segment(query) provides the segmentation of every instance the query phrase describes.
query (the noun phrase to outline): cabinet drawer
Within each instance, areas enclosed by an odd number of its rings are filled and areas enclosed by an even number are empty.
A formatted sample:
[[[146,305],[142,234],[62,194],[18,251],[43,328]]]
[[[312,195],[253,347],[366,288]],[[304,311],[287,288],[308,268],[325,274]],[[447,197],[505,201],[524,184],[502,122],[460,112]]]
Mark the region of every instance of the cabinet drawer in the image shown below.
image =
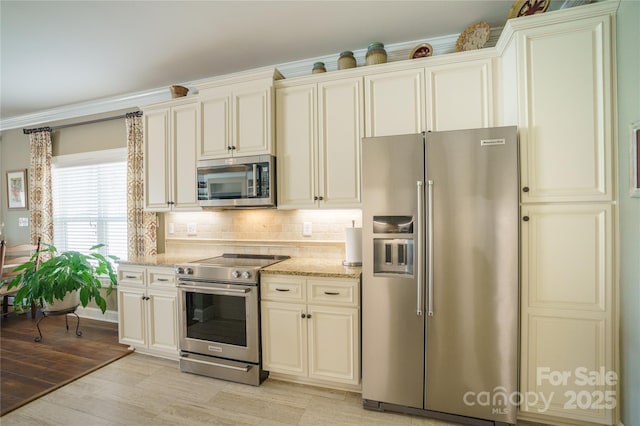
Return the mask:
[[[261,282],[261,297],[263,300],[267,300],[302,303],[306,303],[306,293],[305,280],[297,277],[277,277],[263,276]]]
[[[358,280],[347,280],[339,279],[335,280],[323,279],[307,279],[308,289],[308,303],[328,305],[349,306],[358,307],[359,295]]]
[[[120,268],[118,271],[118,285],[127,285],[131,286],[144,287],[145,283],[144,278],[145,280],[144,268],[126,267],[128,268]]]
[[[166,268],[156,269],[148,268],[147,270],[148,278],[147,276],[148,287],[175,287],[175,274],[172,269]]]

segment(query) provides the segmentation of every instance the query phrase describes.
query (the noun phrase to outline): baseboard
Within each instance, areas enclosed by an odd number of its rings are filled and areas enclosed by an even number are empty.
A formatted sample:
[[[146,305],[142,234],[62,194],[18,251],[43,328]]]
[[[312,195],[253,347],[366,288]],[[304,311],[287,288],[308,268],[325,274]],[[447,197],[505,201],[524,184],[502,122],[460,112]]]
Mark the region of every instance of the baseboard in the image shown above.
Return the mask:
[[[118,311],[108,310],[103,314],[99,308],[91,307],[81,308],[83,307],[78,307],[76,311],[79,317],[92,319],[102,321],[114,323],[118,323]]]

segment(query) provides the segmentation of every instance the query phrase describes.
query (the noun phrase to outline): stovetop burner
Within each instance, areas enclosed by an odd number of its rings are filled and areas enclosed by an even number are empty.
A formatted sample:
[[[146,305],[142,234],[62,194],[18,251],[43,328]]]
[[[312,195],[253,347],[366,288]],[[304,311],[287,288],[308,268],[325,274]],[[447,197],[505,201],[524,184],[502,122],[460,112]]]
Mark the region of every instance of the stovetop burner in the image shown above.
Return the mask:
[[[230,267],[237,267],[258,268],[265,267],[283,260],[289,259],[289,256],[271,255],[236,254],[231,254],[227,253],[220,256],[199,260],[193,263],[209,266]]]
[[[179,265],[176,268],[176,273],[178,280],[187,281],[235,283],[254,285],[258,283],[260,269],[285,260],[290,256],[275,255],[235,254],[226,253],[220,256],[204,259]]]

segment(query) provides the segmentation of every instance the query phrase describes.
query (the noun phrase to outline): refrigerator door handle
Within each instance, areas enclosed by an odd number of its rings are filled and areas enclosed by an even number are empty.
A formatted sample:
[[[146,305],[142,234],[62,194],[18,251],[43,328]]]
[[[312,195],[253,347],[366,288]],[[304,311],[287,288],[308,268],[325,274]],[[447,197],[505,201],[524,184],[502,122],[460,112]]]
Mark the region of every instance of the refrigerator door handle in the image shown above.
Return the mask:
[[[433,216],[433,180],[428,180],[428,188],[427,186],[428,194],[427,220],[428,226],[428,258],[427,262],[428,274],[427,278],[428,296],[427,294],[428,302],[428,316],[430,317],[434,316],[433,287],[433,274],[434,252],[433,248],[434,244],[433,229],[434,231]]]
[[[422,290],[424,287],[424,273],[423,269],[422,258],[424,251],[424,239],[423,235],[424,215],[424,191],[423,189],[424,181],[417,181],[417,241],[417,253],[415,257],[416,261],[417,277],[416,283],[417,287],[417,307],[416,316],[423,316],[423,301]]]

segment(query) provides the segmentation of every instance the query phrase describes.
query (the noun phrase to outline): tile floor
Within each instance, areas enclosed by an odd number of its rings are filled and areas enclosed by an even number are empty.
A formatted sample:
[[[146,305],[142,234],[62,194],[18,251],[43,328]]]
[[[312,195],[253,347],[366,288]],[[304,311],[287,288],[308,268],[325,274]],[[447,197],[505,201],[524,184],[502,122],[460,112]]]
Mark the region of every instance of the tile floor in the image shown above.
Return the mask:
[[[259,387],[243,385],[180,372],[176,362],[134,353],[10,413],[0,419],[1,426],[26,425],[192,425],[400,425],[445,426],[450,424],[425,418],[393,413],[381,413],[363,409],[360,394],[287,383],[269,379]]]

